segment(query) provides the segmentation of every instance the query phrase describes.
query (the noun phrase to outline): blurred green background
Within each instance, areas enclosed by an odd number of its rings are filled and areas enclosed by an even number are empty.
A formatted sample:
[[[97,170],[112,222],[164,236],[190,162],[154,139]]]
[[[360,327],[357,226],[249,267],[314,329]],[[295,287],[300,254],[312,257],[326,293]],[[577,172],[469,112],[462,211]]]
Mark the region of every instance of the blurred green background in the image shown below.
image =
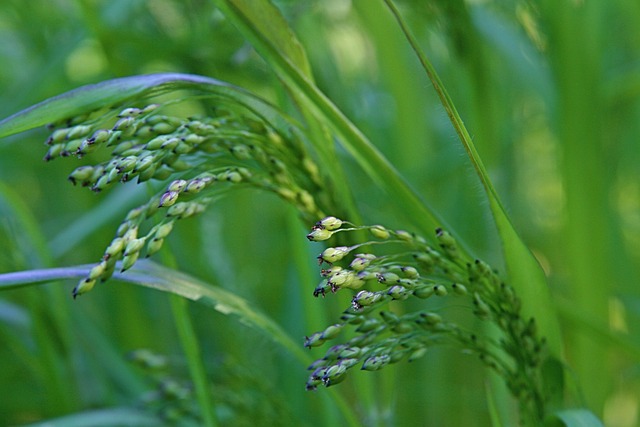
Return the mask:
[[[398,1],[425,51],[429,54],[461,114],[516,227],[547,273],[563,330],[576,406],[588,406],[612,427],[638,426],[640,422],[640,145],[640,4],[634,1],[490,0]],[[172,71],[207,75],[248,88],[295,114],[274,74],[209,1],[147,0],[3,0],[0,10],[0,116],[5,117],[46,98],[82,85],[127,75]],[[307,50],[318,85],[369,137],[476,255],[502,268],[499,244],[480,185],[427,79],[383,3],[369,0],[276,1]],[[170,357],[170,377],[187,378],[166,295],[113,282],[76,301],[71,301],[71,282],[0,294],[0,424],[17,425],[94,408],[142,405],[147,392],[155,387],[152,377],[126,361],[128,352],[143,347]],[[170,243],[181,269],[247,298],[282,325],[297,340],[329,323],[343,307],[334,300],[312,300],[316,279],[302,273],[293,252],[302,252],[312,270],[319,247],[304,241],[307,225],[298,223],[294,212],[274,197],[256,192],[241,192],[224,199],[202,217],[181,223]],[[64,182],[78,162],[72,159],[43,163],[45,129],[0,141],[0,272],[90,263],[98,260],[125,212],[146,196],[132,184],[98,195]],[[191,309],[221,415],[235,425],[322,425],[328,418],[314,416],[330,405],[322,393],[304,393],[305,368],[256,332],[220,314],[192,304]],[[362,373],[337,387],[368,425],[489,425],[484,370],[478,361],[451,348],[432,350],[423,361],[395,366],[393,374]],[[392,197],[381,193],[344,153],[344,165],[364,221],[405,228]],[[362,393],[362,387],[375,387],[380,393]]]

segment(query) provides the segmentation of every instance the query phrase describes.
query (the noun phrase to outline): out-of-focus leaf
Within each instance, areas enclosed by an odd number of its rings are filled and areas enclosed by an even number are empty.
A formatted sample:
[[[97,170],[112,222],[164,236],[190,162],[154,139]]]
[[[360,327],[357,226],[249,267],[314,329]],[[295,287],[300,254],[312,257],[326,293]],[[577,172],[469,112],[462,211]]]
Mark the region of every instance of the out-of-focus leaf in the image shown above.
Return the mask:
[[[0,138],[66,119],[102,108],[119,105],[128,100],[157,95],[179,90],[193,89],[231,100],[246,107],[263,116],[270,122],[280,122],[283,116],[267,103],[259,98],[240,88],[211,78],[196,75],[173,73],[161,73],[120,78],[106,81],[96,84],[83,86],[39,103],[0,121]]]
[[[142,411],[128,408],[110,408],[83,412],[58,418],[30,424],[29,427],[99,427],[122,426],[136,427],[141,426],[157,426],[162,424],[162,420]]]
[[[545,427],[604,427],[604,424],[590,411],[586,409],[572,409],[560,411],[554,414],[545,421]]]
[[[305,108],[340,136],[340,141],[367,174],[388,194],[393,197],[394,203],[413,225],[426,235],[431,235],[436,227],[446,226],[443,220],[430,208],[426,204],[408,184],[395,168],[367,138],[314,83],[309,75],[301,65],[292,61],[285,50],[281,49],[272,38],[269,31],[261,31],[266,27],[254,24],[255,14],[247,12],[248,2],[241,0],[215,0],[217,5],[251,43],[281,78],[299,102],[303,103]],[[267,0],[251,0],[250,4],[261,9],[271,9],[275,7]],[[286,20],[280,23],[287,26]]]
[[[544,273],[532,253],[521,240],[510,221],[469,134],[453,103],[435,69],[427,57],[420,48],[415,38],[406,24],[392,0],[384,0],[394,15],[431,81],[467,153],[484,188],[503,247],[504,256],[508,271],[510,282],[517,292],[522,302],[522,309],[524,317],[535,317],[541,336],[546,337],[549,347],[555,356],[560,356],[562,352],[562,344],[559,326]]]

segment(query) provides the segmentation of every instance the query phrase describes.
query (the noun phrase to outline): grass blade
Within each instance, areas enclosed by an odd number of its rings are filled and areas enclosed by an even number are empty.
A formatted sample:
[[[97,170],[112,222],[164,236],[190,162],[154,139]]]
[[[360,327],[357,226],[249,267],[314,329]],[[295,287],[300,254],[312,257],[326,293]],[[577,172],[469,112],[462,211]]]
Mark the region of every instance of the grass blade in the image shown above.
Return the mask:
[[[253,21],[254,16],[247,13],[244,0],[216,0],[217,5],[253,45],[305,107],[341,137],[341,143],[372,179],[388,194],[393,196],[394,202],[398,207],[398,211],[405,213],[409,221],[425,235],[431,235],[436,227],[443,226],[444,222],[425,203],[400,175],[398,172],[367,138],[314,83],[308,73],[283,52],[267,32],[261,31],[263,27]],[[266,0],[252,0],[252,6],[261,3],[273,6]]]
[[[212,286],[186,274],[165,267],[147,260],[137,262],[127,273],[114,273],[113,279],[173,294],[208,306],[223,314],[237,316],[240,322],[263,333],[274,342],[289,352],[304,366],[309,365],[312,361],[309,354],[305,352],[300,344],[292,340],[280,326],[246,300],[232,293],[217,287]],[[62,279],[79,279],[85,277],[93,266],[92,264],[69,267],[44,269],[0,274],[0,291],[30,286]],[[353,426],[360,425],[354,412],[345,399],[333,390],[328,390],[333,402],[339,409],[348,425]]]
[[[547,338],[551,350],[557,356],[562,355],[562,345],[559,327],[544,273],[533,255],[520,238],[510,221],[469,134],[450,97],[432,64],[420,48],[415,38],[405,23],[392,0],[384,0],[390,10],[395,17],[431,81],[467,153],[484,188],[503,247],[504,256],[510,280],[522,300],[524,316],[535,317],[541,334]]]

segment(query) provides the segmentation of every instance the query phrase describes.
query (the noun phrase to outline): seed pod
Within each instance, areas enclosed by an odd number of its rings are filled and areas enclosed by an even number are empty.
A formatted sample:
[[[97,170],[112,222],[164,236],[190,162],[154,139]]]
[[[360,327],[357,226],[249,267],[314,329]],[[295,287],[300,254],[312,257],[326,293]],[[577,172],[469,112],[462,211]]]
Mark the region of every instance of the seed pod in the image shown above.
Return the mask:
[[[396,314],[389,311],[382,311],[381,310],[380,315],[385,323],[392,325],[398,322],[401,319]]]
[[[422,299],[426,299],[430,297],[434,294],[434,286],[426,286],[415,289],[412,293],[417,297]]]
[[[152,139],[145,145],[145,149],[148,150],[156,150],[161,148],[165,148],[164,146],[170,138],[171,137],[169,137],[165,135],[161,135],[156,137]],[[176,145],[179,140],[176,138],[171,138],[177,140],[176,141]]]
[[[134,124],[136,120],[132,117],[121,117],[115,124],[112,129],[114,131],[122,131],[129,130]]]
[[[390,284],[397,284],[400,279],[400,278],[397,274],[390,272],[385,272],[383,273],[377,273],[376,276],[377,280],[381,283]]]
[[[408,358],[408,362],[412,362],[418,359],[423,357],[427,352],[428,348],[426,347],[420,347],[412,351]]]
[[[147,250],[146,257],[149,257],[158,252],[162,247],[164,242],[164,238],[153,238],[148,242],[147,246]]]
[[[145,239],[144,238],[140,238],[138,239],[134,239],[130,240],[127,244],[124,252],[124,256],[126,257],[133,254],[138,252],[141,250],[145,243]]]
[[[380,225],[375,225],[371,227],[370,226],[369,232],[375,237],[379,239],[385,240],[389,238],[390,237],[390,233],[387,229]]]
[[[74,185],[79,181],[83,184],[88,183],[93,174],[93,166],[81,166],[72,171],[68,178]]]
[[[435,295],[440,296],[446,296],[448,293],[446,287],[442,285],[434,285],[433,288]]]
[[[338,229],[342,226],[343,222],[343,221],[333,216],[328,216],[317,222],[316,225],[319,228],[323,228],[328,230],[331,231]]]
[[[321,241],[327,240],[328,239],[332,236],[333,232],[329,231],[330,230],[315,228],[317,229],[314,229],[306,236],[308,240],[316,242]]]
[[[348,346],[347,347],[343,349],[340,353],[339,358],[342,359],[350,359],[352,360],[356,358],[361,354],[362,350],[360,347]]]
[[[67,137],[69,130],[70,129],[65,128],[63,129],[58,129],[54,131],[46,141],[46,145],[50,145],[60,143],[64,141]]]
[[[382,298],[382,294],[379,293],[362,290],[352,299],[352,305],[354,309],[359,310],[363,307],[372,305],[377,302]]]
[[[90,291],[95,285],[96,284],[96,280],[95,279],[91,279],[87,277],[87,278],[82,279],[76,286],[73,290],[72,293],[74,299],[78,296]]]
[[[159,225],[155,233],[155,238],[159,239],[163,239],[169,235],[173,229],[174,221],[170,221],[163,224]]]
[[[61,152],[63,151],[66,144],[62,143],[52,145],[47,152],[44,157],[44,161],[49,161],[55,158],[60,156]]]
[[[465,286],[461,284],[457,283],[453,283],[451,286],[451,287],[455,294],[462,296],[469,294]]]
[[[176,124],[172,123],[164,122],[160,122],[151,126],[151,132],[156,133],[159,135],[168,134],[166,133],[171,133],[177,129],[178,127]]]
[[[65,145],[63,151],[59,154],[63,157],[66,157],[72,154],[76,154],[80,151],[80,147],[84,144],[91,140],[84,140],[80,138],[79,138],[68,141]]]
[[[435,313],[431,312],[422,312],[424,313],[420,313],[420,318],[423,319],[426,324],[430,326],[434,326],[442,322],[442,317],[439,315]]]
[[[478,293],[474,291],[473,299],[473,303],[475,307],[474,314],[475,314],[482,319],[488,319],[491,314],[491,310],[488,304],[484,302]]]
[[[345,257],[350,252],[350,248],[346,246],[341,246],[339,247],[332,247],[325,249],[322,253],[318,258],[320,262],[324,262],[331,263],[338,261]]]
[[[310,336],[305,338],[304,346],[308,348],[316,347],[322,345],[325,341],[322,337],[322,333],[320,332],[316,332]]]
[[[178,217],[184,214],[188,207],[188,203],[183,202],[179,202],[169,207],[167,214],[168,217]]]
[[[140,115],[142,111],[140,109],[136,108],[126,108],[120,112],[117,117],[121,118],[126,117],[136,117]]]
[[[242,182],[243,179],[241,174],[236,171],[229,171],[226,176],[226,180],[232,183],[238,183]]]
[[[184,190],[188,183],[186,180],[182,179],[172,181],[169,185],[168,184],[167,191],[174,192],[181,192]]]
[[[104,257],[108,259],[111,258],[117,258],[121,254],[125,247],[125,239],[121,237],[114,238],[105,251]]]
[[[364,333],[372,331],[380,326],[384,325],[381,321],[375,318],[368,318],[361,324],[360,324],[356,330],[358,332]]]
[[[78,138],[82,139],[83,138],[91,132],[92,126],[88,125],[79,125],[68,129],[68,133],[67,134],[66,139],[70,139],[69,140]]]
[[[242,160],[246,160],[251,159],[251,154],[247,146],[240,144],[238,144],[233,146],[229,149],[232,155],[237,159]]]
[[[124,256],[122,260],[121,268],[121,272],[123,272],[127,270],[133,266],[139,257],[139,252],[134,252],[129,255]]]
[[[326,328],[321,334],[322,339],[324,340],[328,340],[334,338],[339,334],[342,329],[344,325],[340,324],[335,324]]]
[[[90,271],[89,276],[88,274],[88,279],[93,280],[95,280],[101,277],[107,268],[107,263],[106,261],[102,261],[93,267]]]
[[[411,266],[404,266],[400,268],[402,269],[401,270],[405,276],[406,277],[411,279],[415,279],[419,277],[419,273],[417,269]]]
[[[183,190],[187,193],[192,194],[200,193],[199,192],[206,187],[206,183],[205,180],[199,179],[196,178],[188,182],[187,187]]]
[[[380,355],[372,356],[368,358],[364,361],[361,369],[369,371],[375,371],[380,369],[389,363],[392,360],[388,354],[382,354]]]
[[[410,294],[408,290],[404,287],[399,285],[393,285],[387,292],[387,293],[392,299],[397,300],[405,300]]]
[[[413,239],[413,235],[410,233],[404,230],[397,230],[395,233],[397,238],[404,241],[412,241]]]

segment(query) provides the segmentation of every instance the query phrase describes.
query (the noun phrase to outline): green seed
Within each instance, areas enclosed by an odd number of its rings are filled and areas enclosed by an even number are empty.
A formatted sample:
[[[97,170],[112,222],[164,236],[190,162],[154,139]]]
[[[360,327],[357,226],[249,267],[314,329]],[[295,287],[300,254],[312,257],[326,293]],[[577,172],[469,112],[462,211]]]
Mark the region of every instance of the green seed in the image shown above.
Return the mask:
[[[390,233],[387,229],[380,225],[374,225],[369,229],[371,234],[375,237],[379,239],[385,240],[389,238],[390,237]]]

